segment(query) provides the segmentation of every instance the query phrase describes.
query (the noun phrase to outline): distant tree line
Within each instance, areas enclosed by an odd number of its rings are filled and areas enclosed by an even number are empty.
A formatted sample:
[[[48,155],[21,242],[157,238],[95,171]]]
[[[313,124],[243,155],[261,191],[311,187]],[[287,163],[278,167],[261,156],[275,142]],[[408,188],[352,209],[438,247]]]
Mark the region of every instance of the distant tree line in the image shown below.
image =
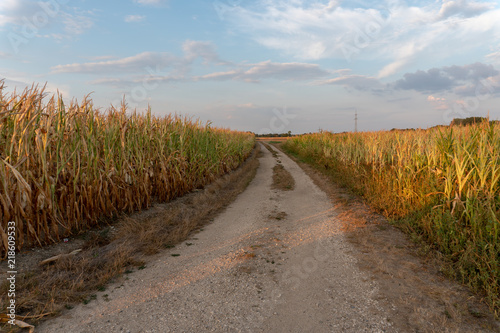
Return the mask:
[[[277,133],[261,134],[255,134],[256,137],[289,137],[294,136],[291,133],[291,131],[286,132],[288,133],[280,133],[282,134]]]
[[[490,124],[496,123],[500,122],[496,120],[487,120],[490,118],[482,117],[468,117],[466,118],[455,118],[451,121],[449,125],[436,125],[429,128],[434,128],[452,126],[463,126],[481,123],[485,121],[489,121]],[[402,129],[400,129],[394,128],[390,130],[393,131],[407,131],[416,130],[412,128]]]
[[[482,117],[469,117],[465,118],[456,118],[451,121],[450,126],[462,126],[474,124],[479,123],[481,123],[485,121],[488,121],[491,123],[495,123],[499,122],[495,120],[489,121],[489,120],[488,118]]]

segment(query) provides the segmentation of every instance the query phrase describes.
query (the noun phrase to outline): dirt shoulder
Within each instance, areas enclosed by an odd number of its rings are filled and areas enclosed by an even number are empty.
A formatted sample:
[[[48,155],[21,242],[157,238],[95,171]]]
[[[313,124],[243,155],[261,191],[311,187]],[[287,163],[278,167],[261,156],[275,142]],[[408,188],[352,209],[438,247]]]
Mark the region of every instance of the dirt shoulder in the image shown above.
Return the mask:
[[[406,332],[500,332],[500,324],[482,300],[481,295],[472,293],[468,288],[447,278],[444,271],[446,264],[437,252],[431,250],[423,244],[419,244],[410,240],[408,236],[392,225],[381,215],[374,211],[358,197],[347,190],[335,185],[335,181],[311,166],[292,157],[317,186],[327,193],[337,212],[341,221],[343,221],[346,238],[356,249],[351,254],[357,258],[358,267],[369,274],[371,279],[381,287],[377,300],[386,307],[390,308],[392,313],[391,319]]]

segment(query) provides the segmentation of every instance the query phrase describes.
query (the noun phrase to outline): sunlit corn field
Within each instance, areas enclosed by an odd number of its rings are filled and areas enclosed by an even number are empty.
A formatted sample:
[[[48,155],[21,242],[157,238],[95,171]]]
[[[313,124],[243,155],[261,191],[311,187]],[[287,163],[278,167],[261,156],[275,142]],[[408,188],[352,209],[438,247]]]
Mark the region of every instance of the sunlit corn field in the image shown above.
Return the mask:
[[[223,174],[239,166],[250,153],[254,145],[254,134],[219,129],[190,119],[177,116],[155,117],[148,111],[140,115],[123,104],[118,108],[111,107],[105,111],[95,109],[90,99],[65,105],[60,96],[48,96],[40,89],[33,87],[21,93],[6,94],[0,81],[0,188],[1,256],[5,258],[7,246],[6,227],[9,221],[16,221],[17,250],[29,245],[44,245],[59,241],[61,237],[76,234],[122,212],[130,212],[148,207],[155,201],[164,202],[207,184]]]
[[[500,224],[500,125],[487,122],[465,127],[450,127],[425,130],[334,134],[325,132],[293,138],[287,141],[285,149],[322,168],[343,185],[364,196],[368,202],[405,229],[445,255],[452,264],[452,273],[475,289],[486,293],[489,304],[498,312],[500,308],[500,244],[499,240]]]

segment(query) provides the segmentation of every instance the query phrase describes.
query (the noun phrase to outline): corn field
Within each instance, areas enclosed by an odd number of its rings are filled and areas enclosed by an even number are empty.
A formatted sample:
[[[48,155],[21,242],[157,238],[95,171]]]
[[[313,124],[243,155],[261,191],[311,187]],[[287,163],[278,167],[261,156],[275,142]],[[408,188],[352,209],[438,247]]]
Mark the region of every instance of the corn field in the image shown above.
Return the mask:
[[[365,197],[368,202],[405,229],[423,239],[447,257],[452,264],[454,275],[477,291],[485,292],[487,300],[498,316],[500,308],[500,244],[499,240],[500,224],[500,124],[486,121],[481,124],[463,127],[449,127],[424,130],[334,134],[325,132],[302,136],[288,140],[285,149],[320,167],[333,176],[336,181]]]
[[[95,109],[91,100],[87,97],[79,104],[74,101],[66,106],[59,95],[47,98],[43,88],[33,87],[21,93],[4,94],[4,87],[0,81],[0,189],[1,255],[4,259],[8,249],[6,231],[9,220],[16,223],[16,245],[18,250],[27,246],[39,246],[57,242],[63,237],[76,234],[122,212],[130,212],[148,207],[154,202],[165,202],[202,186],[240,165],[250,153],[254,145],[254,134],[215,128],[190,119],[171,115],[161,118],[153,116],[149,109],[146,114],[130,113],[125,103],[118,108],[111,107],[104,112]]]

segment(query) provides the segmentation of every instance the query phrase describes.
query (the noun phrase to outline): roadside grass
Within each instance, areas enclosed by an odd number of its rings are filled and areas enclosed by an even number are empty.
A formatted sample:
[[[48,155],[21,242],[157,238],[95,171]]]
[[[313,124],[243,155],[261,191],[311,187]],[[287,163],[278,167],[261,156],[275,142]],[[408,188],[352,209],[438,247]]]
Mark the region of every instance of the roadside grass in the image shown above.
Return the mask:
[[[204,224],[210,223],[219,212],[236,198],[248,185],[254,177],[259,163],[257,157],[260,153],[258,144],[248,159],[237,169],[219,178],[203,188],[178,198],[168,203],[156,204],[150,209],[127,216],[123,215],[110,227],[99,230],[92,230],[85,235],[86,240],[82,251],[73,256],[65,257],[50,264],[36,267],[17,276],[16,285],[16,299],[17,313],[29,323],[36,324],[42,320],[56,316],[66,309],[71,309],[77,302],[86,304],[95,299],[95,292],[105,290],[107,284],[119,278],[125,273],[132,273],[134,268],[140,270],[146,267],[147,256],[175,246],[186,239],[194,232],[199,231]],[[2,331],[16,332],[20,330],[3,324]],[[4,282],[0,288],[0,293],[5,294],[8,287]],[[3,312],[7,305],[2,297],[0,306]]]

